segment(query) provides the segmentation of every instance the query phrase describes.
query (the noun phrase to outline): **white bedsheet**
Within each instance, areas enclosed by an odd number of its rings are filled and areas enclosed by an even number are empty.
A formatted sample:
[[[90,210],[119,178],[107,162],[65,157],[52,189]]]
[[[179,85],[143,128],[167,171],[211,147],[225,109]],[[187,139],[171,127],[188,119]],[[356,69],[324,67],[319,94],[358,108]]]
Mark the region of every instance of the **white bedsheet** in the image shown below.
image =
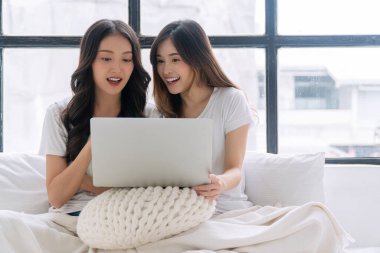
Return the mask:
[[[147,244],[135,249],[119,251],[109,251],[90,249],[75,235],[77,218],[61,214],[51,214],[31,215],[7,211],[0,211],[0,226],[1,230],[0,239],[1,250],[5,252],[50,252],[61,253],[65,252],[76,253],[88,252],[97,253],[105,252],[142,253],[167,252],[224,252],[297,253],[319,253],[342,252],[343,247],[348,244],[350,238],[337,222],[330,212],[320,203],[309,203],[302,206],[281,208],[275,207],[254,207],[247,209],[233,211],[217,216],[193,229],[170,238]]]
[[[346,249],[346,253],[380,253],[380,247],[368,247],[364,248],[352,248]]]

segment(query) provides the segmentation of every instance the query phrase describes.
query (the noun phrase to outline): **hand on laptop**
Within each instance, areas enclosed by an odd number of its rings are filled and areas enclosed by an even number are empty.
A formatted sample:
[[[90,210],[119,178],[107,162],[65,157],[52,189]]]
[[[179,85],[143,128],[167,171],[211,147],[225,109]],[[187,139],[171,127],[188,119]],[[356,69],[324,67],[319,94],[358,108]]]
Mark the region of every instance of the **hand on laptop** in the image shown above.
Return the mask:
[[[223,191],[224,185],[222,181],[218,176],[214,174],[210,174],[209,177],[211,181],[210,184],[196,186],[191,188],[194,189],[200,197],[201,196],[202,196],[210,200],[216,200],[219,196],[222,191]]]
[[[91,176],[87,175],[85,175],[82,181],[82,183],[80,189],[83,190],[94,193],[94,194],[98,195],[111,188],[109,187],[97,187],[93,185],[93,180]]]

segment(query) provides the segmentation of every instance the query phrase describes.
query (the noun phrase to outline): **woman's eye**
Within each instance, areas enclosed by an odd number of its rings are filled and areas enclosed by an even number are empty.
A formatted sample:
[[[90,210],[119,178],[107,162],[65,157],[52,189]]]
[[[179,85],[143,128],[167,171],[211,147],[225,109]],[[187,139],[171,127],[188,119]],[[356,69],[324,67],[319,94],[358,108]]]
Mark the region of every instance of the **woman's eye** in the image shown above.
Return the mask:
[[[101,57],[101,61],[102,60],[107,62],[113,60],[111,58],[107,57]]]
[[[164,61],[160,59],[157,59],[157,63],[163,63]]]
[[[179,59],[174,59],[171,61],[175,62],[179,62],[181,60]]]
[[[129,62],[127,63],[132,62],[132,59],[125,59],[122,61],[127,62]]]

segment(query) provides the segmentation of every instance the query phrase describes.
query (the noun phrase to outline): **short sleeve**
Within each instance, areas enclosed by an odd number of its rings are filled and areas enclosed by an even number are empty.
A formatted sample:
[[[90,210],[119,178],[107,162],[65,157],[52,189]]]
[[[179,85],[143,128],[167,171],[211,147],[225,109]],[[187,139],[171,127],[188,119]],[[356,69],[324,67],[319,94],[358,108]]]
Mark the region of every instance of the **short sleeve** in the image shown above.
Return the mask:
[[[39,153],[41,155],[47,155],[47,154],[60,156],[64,156],[66,152],[67,132],[60,117],[62,110],[59,105],[55,103],[48,108],[45,117],[43,127],[42,136]]]
[[[253,117],[253,112],[248,103],[247,99],[241,90],[231,89],[233,92],[229,94],[230,98],[228,99],[224,109],[225,113],[225,134],[226,134],[244,125],[249,125],[254,122]]]

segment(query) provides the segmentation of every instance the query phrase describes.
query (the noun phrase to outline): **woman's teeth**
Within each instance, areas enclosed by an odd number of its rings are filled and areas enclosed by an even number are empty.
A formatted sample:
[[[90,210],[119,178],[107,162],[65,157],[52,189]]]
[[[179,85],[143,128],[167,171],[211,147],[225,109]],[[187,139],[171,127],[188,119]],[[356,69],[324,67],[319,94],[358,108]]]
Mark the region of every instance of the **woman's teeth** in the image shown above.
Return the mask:
[[[108,80],[115,81],[116,82],[121,80],[121,78],[116,78],[110,77],[112,78],[108,78]]]
[[[168,78],[165,80],[169,83],[171,83],[179,80],[181,78],[179,77],[171,77],[173,78]]]
[[[113,82],[117,83],[121,81],[121,78],[117,78],[112,77],[108,78],[107,79],[107,80]]]

